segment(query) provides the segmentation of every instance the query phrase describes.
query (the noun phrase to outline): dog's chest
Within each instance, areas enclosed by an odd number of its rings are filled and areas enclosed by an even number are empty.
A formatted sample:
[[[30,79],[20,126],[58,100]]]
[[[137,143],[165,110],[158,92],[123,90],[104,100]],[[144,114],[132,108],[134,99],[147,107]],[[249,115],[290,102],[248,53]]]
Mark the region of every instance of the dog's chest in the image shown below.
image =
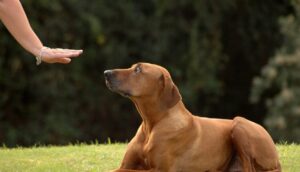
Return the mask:
[[[163,138],[156,139],[158,138],[151,136],[145,140],[142,151],[143,162],[146,166],[150,168],[161,169],[162,172],[193,172],[197,171],[201,172],[218,171],[216,166],[220,160],[213,158],[215,163],[211,164],[205,163],[211,157],[206,152],[198,147],[200,140],[195,138],[192,142],[189,142],[188,147],[183,141],[173,140],[167,137]]]
[[[180,161],[182,153],[175,150],[174,151],[175,148],[171,146],[170,142],[175,142],[169,139],[165,139],[159,138],[160,141],[157,141],[155,137],[150,137],[145,143],[143,146],[142,152],[143,162],[146,166],[152,168],[159,169],[163,172],[188,172],[185,170],[189,168],[190,167]]]

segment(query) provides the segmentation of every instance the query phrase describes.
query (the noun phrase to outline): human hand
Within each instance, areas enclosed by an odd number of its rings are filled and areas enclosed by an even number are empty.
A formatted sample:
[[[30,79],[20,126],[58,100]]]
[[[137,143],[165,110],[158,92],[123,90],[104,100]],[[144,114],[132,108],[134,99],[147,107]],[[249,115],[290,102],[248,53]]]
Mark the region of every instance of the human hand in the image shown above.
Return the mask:
[[[82,55],[83,50],[65,49],[57,48],[53,48],[43,47],[40,51],[39,55],[35,58],[37,58],[37,65],[39,65],[42,61],[48,63],[58,63],[67,64],[71,62],[71,58],[79,56],[81,53]]]

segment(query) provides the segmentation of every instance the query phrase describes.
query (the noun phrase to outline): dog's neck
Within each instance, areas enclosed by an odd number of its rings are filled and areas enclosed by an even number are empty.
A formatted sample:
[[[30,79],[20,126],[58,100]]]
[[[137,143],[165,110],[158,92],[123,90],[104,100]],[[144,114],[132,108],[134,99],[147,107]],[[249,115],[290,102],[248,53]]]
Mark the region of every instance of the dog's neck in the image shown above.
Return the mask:
[[[181,108],[185,106],[181,100],[171,108],[161,108],[161,104],[155,100],[152,101],[148,99],[148,100],[142,99],[144,100],[138,99],[131,99],[134,103],[143,121],[143,124],[145,129],[147,133],[150,133],[154,126],[164,118],[169,117],[174,114],[172,112],[177,109],[187,109],[185,108]],[[179,113],[182,114],[190,114],[188,113]]]

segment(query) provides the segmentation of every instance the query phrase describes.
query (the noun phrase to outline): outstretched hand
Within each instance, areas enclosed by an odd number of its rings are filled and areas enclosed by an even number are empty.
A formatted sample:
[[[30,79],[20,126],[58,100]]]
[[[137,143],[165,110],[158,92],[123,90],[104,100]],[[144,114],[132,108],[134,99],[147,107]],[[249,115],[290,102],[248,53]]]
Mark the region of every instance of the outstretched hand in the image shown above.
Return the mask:
[[[44,47],[39,51],[41,51],[40,54],[41,61],[48,63],[58,63],[67,64],[71,62],[71,58],[76,57],[78,57],[81,53],[82,55],[83,50],[66,49],[56,48],[52,48]]]

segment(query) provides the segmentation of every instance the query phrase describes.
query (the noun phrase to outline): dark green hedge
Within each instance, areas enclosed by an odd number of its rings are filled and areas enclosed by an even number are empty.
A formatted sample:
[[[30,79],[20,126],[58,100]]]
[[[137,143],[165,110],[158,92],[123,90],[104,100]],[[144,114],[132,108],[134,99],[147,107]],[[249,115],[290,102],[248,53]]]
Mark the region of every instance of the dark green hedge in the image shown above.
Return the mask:
[[[127,67],[136,62],[142,61],[160,64],[169,69],[183,96],[184,101],[192,112],[209,116],[230,118],[238,114],[243,114],[247,117],[258,122],[262,122],[265,110],[262,104],[254,106],[248,102],[249,93],[253,76],[258,74],[261,68],[275,52],[276,48],[280,46],[281,38],[279,31],[278,18],[292,11],[287,1],[257,0],[236,1],[228,0],[217,1],[199,0],[180,0],[176,1],[156,0],[146,0],[132,1],[116,0],[112,1],[104,0],[91,1],[73,0],[28,0],[22,2],[33,27],[45,45],[52,47],[67,47],[84,49],[84,54],[69,65],[51,65],[43,64],[37,68],[34,64],[34,58],[23,50],[13,39],[1,24],[0,28],[1,32],[0,41],[0,143],[4,143],[9,146],[22,145],[26,146],[34,144],[65,144],[78,141],[104,141],[109,137],[114,141],[125,141],[131,138],[140,122],[138,114],[130,101],[110,92],[105,86],[102,74],[105,69],[120,67]]]

